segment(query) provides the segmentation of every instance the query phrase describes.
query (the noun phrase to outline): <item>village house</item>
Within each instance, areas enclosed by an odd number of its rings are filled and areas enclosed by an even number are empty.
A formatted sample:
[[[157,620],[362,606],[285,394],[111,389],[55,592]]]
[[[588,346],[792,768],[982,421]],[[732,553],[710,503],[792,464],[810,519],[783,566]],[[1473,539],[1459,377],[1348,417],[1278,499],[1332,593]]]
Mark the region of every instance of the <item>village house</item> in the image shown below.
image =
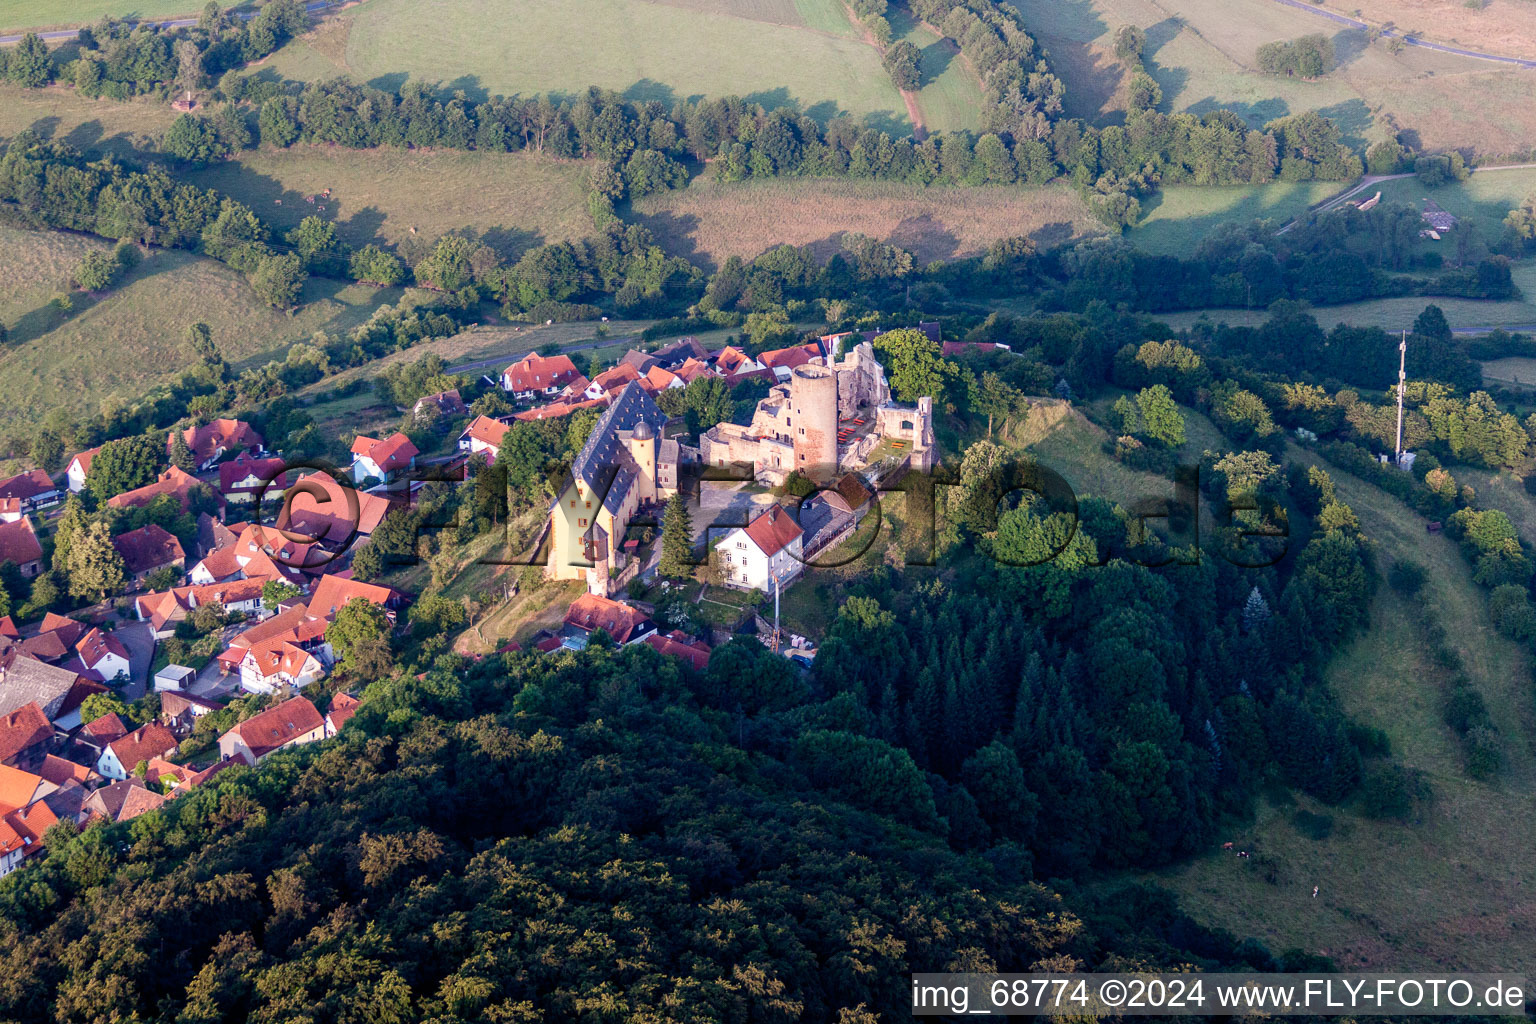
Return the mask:
[[[197,478],[171,465],[154,482],[109,498],[107,504],[115,508],[135,508],[147,505],[163,495],[168,495],[176,499],[184,510],[191,510],[190,494],[200,483]]]
[[[109,682],[120,678],[127,679],[131,670],[131,656],[125,645],[114,636],[97,628],[93,628],[76,643],[76,651],[79,661],[78,674],[86,678],[98,682]]]
[[[114,782],[94,791],[83,802],[80,813],[82,826],[100,818],[110,822],[125,822],[164,805],[166,798],[157,792],[150,790],[142,779],[134,777]]]
[[[177,587],[167,591],[139,595],[134,601],[134,610],[139,621],[149,622],[156,638],[163,639],[172,634],[177,623],[187,618],[193,610],[201,604],[218,603],[228,612],[238,611],[250,615],[260,615],[262,611],[262,589],[266,580],[259,578],[233,580],[204,585],[193,585]]]
[[[166,727],[157,722],[150,722],[107,744],[96,766],[97,772],[108,779],[121,780],[128,778],[140,762],[147,762],[153,758],[166,757],[175,752],[178,746],[176,738]]]
[[[484,454],[488,463],[493,463],[506,434],[510,429],[509,425],[493,418],[481,415],[475,418],[460,436],[458,442],[459,450],[473,455]]]
[[[8,561],[14,563],[24,577],[33,578],[41,572],[42,549],[30,518],[23,517],[15,521],[0,523],[0,563]]]
[[[196,585],[251,579],[283,581],[302,586],[306,579],[302,570],[311,561],[314,545],[292,540],[282,531],[253,524],[245,527],[233,544],[213,551],[194,565],[188,574],[189,581]]]
[[[160,693],[160,711],[159,720],[178,737],[184,737],[192,731],[197,719],[212,712],[220,710],[222,706],[218,703],[180,690],[168,690]]]
[[[222,758],[240,758],[253,767],[272,754],[288,747],[318,741],[325,737],[325,722],[314,705],[306,697],[296,696],[237,724],[218,738]]]
[[[402,473],[414,468],[416,458],[419,453],[416,447],[404,433],[397,432],[381,440],[358,434],[351,447],[354,459],[351,469],[354,483],[360,487],[370,480],[387,483],[397,478]]]
[[[23,513],[30,513],[59,502],[63,496],[48,474],[39,468],[0,481],[0,499],[16,498]]]
[[[519,421],[538,421],[546,419],[560,418],[584,409],[605,407],[608,403],[606,398],[591,400],[580,397],[579,393],[575,398],[563,398],[543,406],[515,413],[512,418]]]
[[[55,737],[54,728],[37,703],[32,702],[0,716],[0,763],[29,771],[45,758]]]
[[[404,604],[404,595],[386,586],[364,582],[337,574],[330,574],[320,577],[307,603],[308,612],[313,616],[333,621],[337,611],[354,599],[361,599],[384,608],[392,615]]]
[[[58,820],[45,799],[59,787],[37,775],[11,767],[0,766],[0,876],[4,876],[22,865],[26,859],[43,851],[45,833]]]
[[[326,550],[343,553],[366,540],[390,511],[402,506],[384,496],[357,490],[323,473],[314,473],[299,478],[287,493],[275,524],[277,530],[289,537],[322,545]]]
[[[52,723],[69,729],[78,724],[78,719],[67,725],[62,725],[72,711],[76,713],[83,694],[76,699],[76,684],[81,678],[75,671],[42,662],[15,648],[0,657],[0,714],[7,714],[35,701]]]
[[[727,586],[771,592],[776,581],[781,587],[798,578],[804,567],[802,549],[803,537],[801,527],[783,507],[774,504],[743,528],[738,528],[726,534],[716,547],[723,578]]]
[[[664,655],[677,658],[690,664],[696,671],[703,672],[707,667],[712,651],[708,645],[680,631],[674,630],[665,635],[653,632],[642,641]]]
[[[342,692],[334,694],[328,706],[328,711],[325,718],[325,735],[328,737],[336,735],[346,723],[353,716],[360,705],[360,701],[352,695]]]
[[[563,646],[574,649],[584,649],[591,633],[601,629],[620,645],[640,642],[656,632],[657,627],[644,612],[627,604],[589,592],[580,596],[570,605],[564,620]]]
[[[333,658],[324,638],[328,623],[325,617],[313,614],[305,604],[295,604],[236,635],[216,658],[225,672],[239,670],[242,688],[252,693],[271,693],[283,685],[305,686],[323,676]]]
[[[136,587],[143,584],[145,577],[159,569],[170,567],[181,569],[185,563],[185,554],[179,540],[159,525],[152,523],[138,529],[121,534],[112,539],[112,545],[123,560],[125,571],[132,585]]]
[[[66,468],[66,474],[67,488],[69,492],[78,494],[83,490],[95,455],[102,450],[99,446],[81,452],[73,456]]]
[[[145,778],[149,782],[158,786],[164,795],[173,799],[182,795],[226,769],[242,763],[236,759],[228,758],[217,761],[200,771],[189,765],[180,765],[156,757],[148,762]]]
[[[182,431],[182,436],[191,452],[198,471],[211,470],[219,461],[237,450],[261,451],[265,442],[262,436],[244,421],[233,419],[217,419],[201,426],[189,427]],[[167,452],[171,452],[174,447],[174,434],[167,436]]]
[[[289,484],[284,459],[256,457],[242,450],[234,459],[219,464],[219,491],[226,504],[243,504],[262,499],[265,508],[272,511],[281,507],[282,495]]]
[[[126,735],[130,731],[126,723],[115,713],[107,713],[83,724],[77,735],[78,740],[96,749],[98,760],[108,744]]]
[[[446,391],[421,397],[412,407],[413,420],[420,420],[429,415],[433,409],[440,418],[448,418],[466,415],[468,410],[458,389],[451,389]]]
[[[511,365],[501,375],[501,388],[521,400],[530,400],[539,395],[553,395],[578,375],[574,365],[568,356],[561,354],[546,357],[531,352],[521,360]]]

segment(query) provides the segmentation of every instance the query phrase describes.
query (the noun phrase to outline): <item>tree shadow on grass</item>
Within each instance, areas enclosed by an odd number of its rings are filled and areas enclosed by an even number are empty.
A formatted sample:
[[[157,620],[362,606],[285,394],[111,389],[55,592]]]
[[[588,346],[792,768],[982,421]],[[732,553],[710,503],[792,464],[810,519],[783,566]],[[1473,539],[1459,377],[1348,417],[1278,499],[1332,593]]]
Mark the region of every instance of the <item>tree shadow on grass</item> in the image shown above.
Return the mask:
[[[912,252],[921,263],[952,258],[959,252],[960,240],[944,223],[930,214],[923,214],[918,216],[905,218],[889,233],[888,241]]]
[[[1331,106],[1319,109],[1318,113],[1333,120],[1340,130],[1343,143],[1358,151],[1363,151],[1368,143],[1367,135],[1374,122],[1374,117],[1370,110],[1362,99],[1354,98]]]
[[[1290,108],[1284,99],[1273,98],[1251,103],[1221,101],[1213,97],[1206,97],[1185,108],[1188,112],[1200,116],[1219,110],[1227,110],[1237,114],[1251,128],[1260,128],[1270,121],[1290,115]]]
[[[644,226],[651,231],[657,242],[669,255],[683,257],[695,265],[710,271],[717,269],[713,258],[698,247],[697,233],[700,226],[699,216],[690,213],[682,214],[664,210],[649,214],[632,212],[629,219]]]
[[[1353,63],[1369,48],[1370,40],[1366,31],[1359,29],[1343,29],[1332,38],[1335,56],[1335,62],[1330,71],[1342,69]]]

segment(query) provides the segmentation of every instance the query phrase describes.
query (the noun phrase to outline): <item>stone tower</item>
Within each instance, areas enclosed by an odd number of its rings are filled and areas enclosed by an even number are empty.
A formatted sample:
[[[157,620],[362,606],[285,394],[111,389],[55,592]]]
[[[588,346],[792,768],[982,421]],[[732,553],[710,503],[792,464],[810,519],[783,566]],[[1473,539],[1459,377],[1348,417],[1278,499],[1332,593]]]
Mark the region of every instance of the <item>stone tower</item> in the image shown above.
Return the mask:
[[[810,479],[826,483],[835,477],[838,466],[837,426],[838,422],[838,399],[837,376],[833,370],[825,366],[805,364],[791,370],[790,393],[790,430],[795,456],[795,468]]]

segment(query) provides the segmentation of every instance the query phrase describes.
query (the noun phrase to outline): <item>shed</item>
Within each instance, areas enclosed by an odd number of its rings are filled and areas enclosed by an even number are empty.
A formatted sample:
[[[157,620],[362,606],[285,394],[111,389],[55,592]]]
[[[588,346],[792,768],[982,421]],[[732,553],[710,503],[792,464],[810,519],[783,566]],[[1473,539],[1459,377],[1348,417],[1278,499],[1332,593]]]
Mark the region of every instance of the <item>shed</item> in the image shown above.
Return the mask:
[[[197,671],[187,666],[171,664],[165,667],[155,674],[153,681],[154,692],[161,692],[169,690],[176,690],[189,691],[191,684],[196,680]]]

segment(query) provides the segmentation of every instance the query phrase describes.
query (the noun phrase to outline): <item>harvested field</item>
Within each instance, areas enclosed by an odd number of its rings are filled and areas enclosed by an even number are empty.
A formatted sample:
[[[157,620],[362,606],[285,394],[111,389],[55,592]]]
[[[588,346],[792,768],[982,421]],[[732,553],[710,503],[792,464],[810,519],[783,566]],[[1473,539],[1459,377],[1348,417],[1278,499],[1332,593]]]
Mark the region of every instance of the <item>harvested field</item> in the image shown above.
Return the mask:
[[[645,198],[635,205],[636,219],[651,228],[665,248],[714,265],[733,255],[750,258],[780,243],[812,245],[827,256],[838,249],[843,234],[859,233],[893,242],[913,251],[922,262],[977,253],[998,238],[1028,235],[1044,246],[1103,231],[1071,188],[1060,186],[1039,187],[927,188],[891,183],[814,179],[723,185],[702,179],[680,192]]]

